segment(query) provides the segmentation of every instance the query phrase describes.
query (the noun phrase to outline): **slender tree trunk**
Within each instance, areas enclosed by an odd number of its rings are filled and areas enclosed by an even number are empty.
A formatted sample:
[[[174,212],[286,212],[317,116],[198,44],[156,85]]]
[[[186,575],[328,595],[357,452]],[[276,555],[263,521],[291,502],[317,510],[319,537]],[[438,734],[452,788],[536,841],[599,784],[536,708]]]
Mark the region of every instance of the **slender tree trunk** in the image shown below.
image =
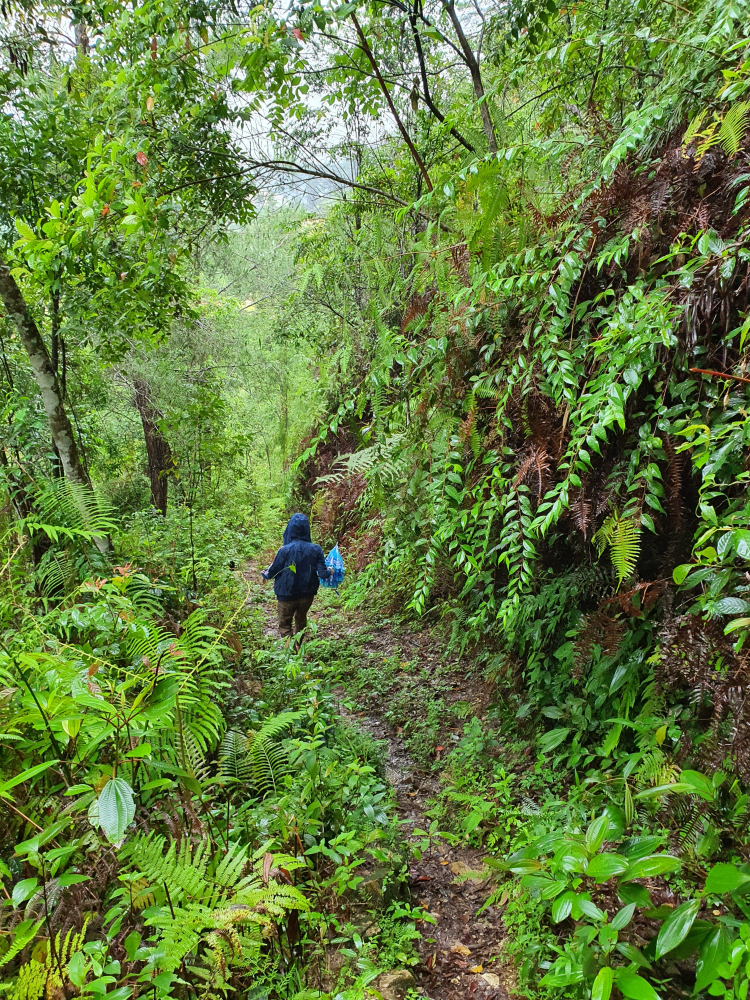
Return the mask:
[[[498,147],[494,126],[487,103],[478,61],[467,39],[460,21],[456,13],[454,0],[443,0],[443,4],[451,20],[468,69],[470,73],[475,94],[479,103],[481,117],[485,134],[490,152],[497,152]]]
[[[432,98],[430,90],[421,38],[417,26],[417,0],[415,0],[414,9],[410,14],[409,19],[419,65],[423,89],[423,101],[431,112],[441,124],[445,122],[445,117],[436,106]],[[475,152],[474,148],[471,144],[455,127],[451,127],[450,132],[468,151]]]
[[[90,483],[81,460],[72,426],[64,406],[63,394],[41,333],[31,314],[20,290],[7,265],[0,258],[0,299],[3,303],[8,317],[15,325],[28,356],[35,379],[41,395],[51,434],[53,445],[62,467],[65,477],[70,481],[90,488]],[[110,540],[104,536],[93,539],[101,554],[106,554],[110,548]]]
[[[65,387],[59,377],[59,354],[60,340],[59,333],[60,325],[59,292],[53,292],[51,298],[51,320],[50,343],[50,360],[51,366],[60,386],[63,402],[65,395]],[[56,477],[62,477],[64,473],[60,457],[53,440],[53,449],[54,453],[53,472]]]
[[[434,189],[425,165],[419,153],[413,143],[398,113],[368,42],[354,12],[350,16],[356,28],[360,41],[361,46],[369,61],[393,116],[399,129],[426,184],[429,191]]]
[[[133,382],[135,393],[134,403],[141,417],[147,453],[152,505],[166,516],[168,497],[168,478],[174,467],[169,444],[158,425],[159,413],[153,403],[151,387],[144,379],[135,378]]]
[[[75,27],[75,36],[76,46],[81,57],[87,57],[89,53],[89,48],[90,42],[86,24],[81,21]]]
[[[0,296],[9,318],[15,325],[28,356],[34,376],[40,391],[55,448],[59,456],[66,478],[73,482],[88,485],[88,479],[81,461],[71,423],[65,410],[61,389],[41,334],[7,265],[0,260]]]

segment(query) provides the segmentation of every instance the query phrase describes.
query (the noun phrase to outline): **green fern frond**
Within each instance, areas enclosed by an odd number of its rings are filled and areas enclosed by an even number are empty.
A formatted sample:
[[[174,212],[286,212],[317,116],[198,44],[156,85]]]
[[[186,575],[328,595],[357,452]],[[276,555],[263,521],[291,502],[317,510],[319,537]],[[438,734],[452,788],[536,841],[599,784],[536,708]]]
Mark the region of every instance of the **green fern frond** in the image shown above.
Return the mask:
[[[731,107],[725,115],[718,132],[718,138],[724,152],[729,156],[734,156],[738,152],[747,131],[748,117],[750,113],[750,102],[739,102]]]
[[[60,992],[68,993],[68,984],[67,967],[73,954],[81,948],[85,939],[88,919],[86,919],[82,930],[78,933],[71,928],[63,938],[59,931],[52,941],[53,948],[48,947],[44,962],[33,959],[21,966],[9,1000],[40,1000],[45,996],[53,996]]]
[[[41,530],[55,542],[61,537],[76,538],[91,541],[105,538],[116,529],[112,507],[87,486],[63,478],[47,482],[39,493],[37,501],[39,517],[30,516],[25,523],[30,531]]]
[[[692,119],[683,137],[683,145],[687,146],[698,133],[702,125],[708,110],[707,108],[704,108]]]
[[[248,783],[261,795],[277,788],[277,783],[290,767],[289,753],[279,740],[280,736],[303,716],[303,712],[285,712],[266,720],[258,731],[252,731],[245,735],[235,731],[228,733],[222,744],[220,759],[220,776],[227,781],[240,781]]]
[[[185,840],[178,847],[161,836],[153,833],[134,837],[121,852],[121,859],[129,861],[168,903],[152,905],[146,922],[158,930],[160,970],[174,972],[189,955],[194,957],[189,968],[219,991],[230,964],[258,956],[262,940],[260,930],[292,909],[307,910],[309,906],[303,894],[293,886],[276,884],[272,879],[264,886],[261,873],[253,869],[244,846],[233,843],[225,854],[219,850],[211,856],[207,841],[196,846]]]
[[[618,586],[634,573],[640,553],[641,526],[638,516],[622,516],[617,512],[613,512],[592,538],[600,557],[609,545],[610,557],[618,577]]]
[[[645,755],[645,756],[635,773],[637,783],[640,788],[653,787],[676,783],[679,777],[680,769],[661,749],[655,749]]]
[[[491,399],[498,400],[500,391],[497,385],[495,374],[490,374],[479,379],[474,383],[473,390],[474,396],[485,399]]]
[[[207,782],[210,778],[210,766],[205,757],[205,744],[200,742],[184,718],[176,733],[175,747],[177,759],[181,768],[192,778],[201,783]]]
[[[231,729],[224,736],[220,750],[220,775],[224,780],[245,782],[250,780],[251,770],[247,752],[247,744],[245,735]]]

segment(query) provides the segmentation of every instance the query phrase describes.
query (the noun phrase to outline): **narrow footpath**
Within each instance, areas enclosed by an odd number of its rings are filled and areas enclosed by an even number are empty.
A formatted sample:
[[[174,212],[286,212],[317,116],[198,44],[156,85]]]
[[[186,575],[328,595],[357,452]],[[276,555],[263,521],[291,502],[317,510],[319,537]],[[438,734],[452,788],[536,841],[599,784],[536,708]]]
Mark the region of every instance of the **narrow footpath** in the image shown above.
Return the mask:
[[[416,944],[421,961],[412,971],[418,992],[429,1000],[462,1000],[466,998],[508,1000],[513,999],[513,972],[498,961],[504,937],[501,906],[492,906],[478,915],[491,889],[482,875],[484,851],[458,845],[452,847],[444,838],[434,837],[420,860],[412,859],[409,865],[409,883],[412,905],[418,905],[433,916],[435,924],[422,921],[418,926],[423,938]],[[425,812],[439,791],[439,777],[413,760],[395,729],[373,709],[353,714],[342,704],[341,717],[386,744],[386,777],[393,789],[406,840],[423,842],[425,838],[412,832],[416,829],[426,831],[431,823]],[[317,624],[319,636],[348,638],[363,629],[368,637],[362,647],[363,656],[382,655],[398,650],[408,661],[423,641],[419,633],[394,635],[386,623],[374,630],[371,623],[357,622],[348,612],[345,626],[339,610],[331,607],[322,597],[315,601],[309,617]],[[275,600],[272,588],[258,586],[258,567],[248,563],[244,574],[252,588],[252,601],[260,606],[264,620],[264,632],[269,637],[278,637]],[[464,675],[456,673],[454,687],[460,698],[466,683]],[[402,996],[397,989],[391,994],[394,998]]]

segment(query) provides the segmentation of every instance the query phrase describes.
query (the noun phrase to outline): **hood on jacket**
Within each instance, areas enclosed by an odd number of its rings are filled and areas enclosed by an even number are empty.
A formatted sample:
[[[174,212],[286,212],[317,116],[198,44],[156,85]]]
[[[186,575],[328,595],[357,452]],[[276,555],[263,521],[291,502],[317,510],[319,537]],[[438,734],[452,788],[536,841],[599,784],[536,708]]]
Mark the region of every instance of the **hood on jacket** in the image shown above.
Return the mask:
[[[295,513],[290,519],[285,529],[283,536],[283,544],[287,544],[292,541],[297,540],[311,542],[311,532],[309,519],[303,513]]]

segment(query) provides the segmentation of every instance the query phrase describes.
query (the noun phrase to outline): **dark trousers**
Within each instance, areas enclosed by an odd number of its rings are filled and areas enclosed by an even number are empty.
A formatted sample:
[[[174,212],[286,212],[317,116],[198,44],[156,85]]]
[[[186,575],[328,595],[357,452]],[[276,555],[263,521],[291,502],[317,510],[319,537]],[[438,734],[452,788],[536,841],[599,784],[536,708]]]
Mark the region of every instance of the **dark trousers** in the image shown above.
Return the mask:
[[[290,637],[303,631],[307,625],[307,614],[314,599],[314,595],[307,595],[301,597],[278,601],[278,608],[279,630],[282,637]]]

